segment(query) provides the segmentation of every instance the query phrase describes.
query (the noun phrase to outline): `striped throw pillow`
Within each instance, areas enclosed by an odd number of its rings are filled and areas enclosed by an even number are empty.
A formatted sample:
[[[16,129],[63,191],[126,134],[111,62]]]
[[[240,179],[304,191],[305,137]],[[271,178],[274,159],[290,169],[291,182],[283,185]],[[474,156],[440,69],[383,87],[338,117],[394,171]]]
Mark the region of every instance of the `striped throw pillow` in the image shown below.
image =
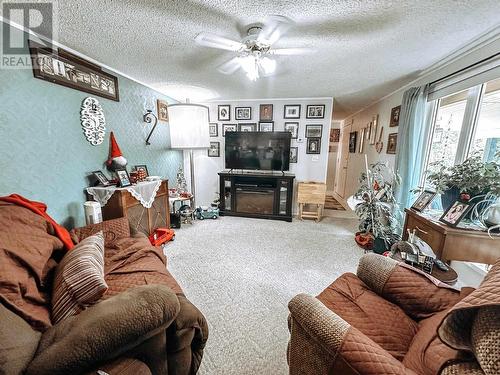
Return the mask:
[[[83,240],[64,256],[64,257],[57,267],[54,280],[52,298],[52,322],[56,323],[70,316],[77,314],[98,301],[106,291],[108,287],[104,279],[104,237],[102,231],[94,235],[90,236]]]

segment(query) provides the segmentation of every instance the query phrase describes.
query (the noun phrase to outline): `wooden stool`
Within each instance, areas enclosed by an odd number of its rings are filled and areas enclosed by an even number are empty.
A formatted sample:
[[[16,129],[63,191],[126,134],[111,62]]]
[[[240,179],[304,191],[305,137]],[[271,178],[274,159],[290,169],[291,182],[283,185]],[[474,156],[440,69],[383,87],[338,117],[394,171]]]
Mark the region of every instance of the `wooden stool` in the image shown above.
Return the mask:
[[[325,183],[309,182],[298,182],[298,194],[297,201],[299,205],[299,219],[302,220],[305,218],[309,218],[314,219],[318,222],[322,219],[323,211],[325,200],[327,187]],[[317,208],[316,211],[304,211],[304,205],[307,204],[316,205]]]

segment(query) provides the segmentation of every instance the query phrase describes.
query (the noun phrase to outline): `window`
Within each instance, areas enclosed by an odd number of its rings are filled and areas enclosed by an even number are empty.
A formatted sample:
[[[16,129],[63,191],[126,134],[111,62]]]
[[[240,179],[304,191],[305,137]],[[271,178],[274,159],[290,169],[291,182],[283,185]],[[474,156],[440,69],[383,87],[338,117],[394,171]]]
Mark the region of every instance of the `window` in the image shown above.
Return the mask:
[[[484,161],[489,161],[493,159],[496,153],[500,151],[500,78],[435,100],[435,114],[433,118],[433,130],[427,162],[427,170],[433,170],[433,163],[439,162],[447,166],[458,165],[474,152],[482,152]]]

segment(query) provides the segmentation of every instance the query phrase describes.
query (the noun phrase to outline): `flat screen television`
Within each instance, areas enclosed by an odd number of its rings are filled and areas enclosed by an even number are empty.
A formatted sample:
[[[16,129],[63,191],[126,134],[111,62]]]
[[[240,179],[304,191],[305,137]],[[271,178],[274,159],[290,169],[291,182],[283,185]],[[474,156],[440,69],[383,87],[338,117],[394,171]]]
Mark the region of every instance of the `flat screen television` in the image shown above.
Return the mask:
[[[291,136],[291,132],[225,132],[225,162],[226,168],[231,169],[263,170],[282,171],[289,171],[289,163]]]

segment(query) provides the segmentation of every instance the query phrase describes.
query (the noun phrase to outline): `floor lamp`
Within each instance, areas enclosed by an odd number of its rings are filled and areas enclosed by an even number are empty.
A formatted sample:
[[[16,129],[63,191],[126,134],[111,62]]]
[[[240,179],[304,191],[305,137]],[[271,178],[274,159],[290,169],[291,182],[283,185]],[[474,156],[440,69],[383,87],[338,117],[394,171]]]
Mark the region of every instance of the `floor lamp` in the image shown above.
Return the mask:
[[[209,111],[208,107],[199,104],[183,103],[169,105],[168,109],[170,133],[171,145],[171,149],[176,149],[189,150],[190,160],[191,192],[194,197],[192,202],[196,208],[196,196],[193,149],[205,149],[209,148]]]

